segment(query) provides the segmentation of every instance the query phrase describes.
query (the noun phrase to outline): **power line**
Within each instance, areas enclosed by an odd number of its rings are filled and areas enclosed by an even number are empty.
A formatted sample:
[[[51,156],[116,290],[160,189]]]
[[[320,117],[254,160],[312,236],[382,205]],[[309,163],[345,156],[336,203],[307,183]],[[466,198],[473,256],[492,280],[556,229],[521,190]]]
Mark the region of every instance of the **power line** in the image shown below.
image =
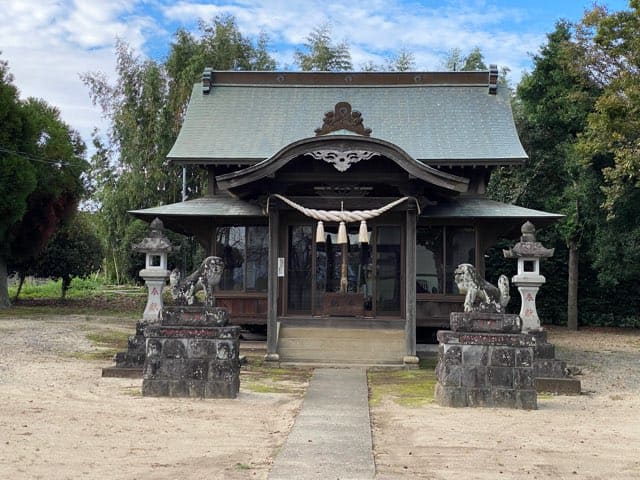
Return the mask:
[[[17,156],[31,161],[48,164],[52,164],[60,166],[73,166],[73,164],[67,161],[59,160],[55,160],[47,159],[43,157],[37,157],[27,153],[5,148],[5,147],[0,146],[0,152],[2,152]]]

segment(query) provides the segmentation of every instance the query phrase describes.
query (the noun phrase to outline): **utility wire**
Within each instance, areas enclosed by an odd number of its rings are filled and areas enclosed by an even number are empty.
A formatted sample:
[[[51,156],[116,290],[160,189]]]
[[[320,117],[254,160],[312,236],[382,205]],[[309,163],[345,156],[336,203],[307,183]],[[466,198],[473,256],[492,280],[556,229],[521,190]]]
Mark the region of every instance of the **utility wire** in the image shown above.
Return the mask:
[[[48,164],[53,164],[61,166],[73,166],[73,164],[69,162],[61,160],[56,160],[46,159],[42,157],[37,157],[27,153],[14,150],[8,149],[4,147],[0,146],[0,152],[8,153],[31,161],[43,163]]]

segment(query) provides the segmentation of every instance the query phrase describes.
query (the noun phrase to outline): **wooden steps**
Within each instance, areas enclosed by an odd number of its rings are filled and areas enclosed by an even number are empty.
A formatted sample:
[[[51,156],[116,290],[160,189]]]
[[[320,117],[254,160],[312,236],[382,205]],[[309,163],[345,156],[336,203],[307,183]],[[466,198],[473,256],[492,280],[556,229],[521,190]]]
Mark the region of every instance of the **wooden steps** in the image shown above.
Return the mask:
[[[405,353],[404,334],[404,323],[396,322],[383,323],[364,320],[323,322],[315,319],[307,322],[303,320],[282,322],[279,329],[278,350],[281,362],[294,363],[371,365],[402,364]]]

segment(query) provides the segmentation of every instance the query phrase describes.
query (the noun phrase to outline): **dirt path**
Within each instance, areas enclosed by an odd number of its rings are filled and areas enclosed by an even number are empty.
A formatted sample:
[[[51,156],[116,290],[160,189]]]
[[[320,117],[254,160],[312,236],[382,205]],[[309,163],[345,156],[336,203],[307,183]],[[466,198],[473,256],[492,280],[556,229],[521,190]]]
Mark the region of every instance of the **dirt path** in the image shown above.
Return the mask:
[[[590,330],[570,333],[562,329],[551,329],[549,340],[557,345],[559,357],[582,370],[581,380],[585,395],[569,397],[563,396],[539,398],[539,411],[522,411],[499,409],[448,409],[432,404],[418,408],[401,407],[389,400],[372,409],[374,440],[378,478],[437,479],[630,479],[640,479],[640,331]]]

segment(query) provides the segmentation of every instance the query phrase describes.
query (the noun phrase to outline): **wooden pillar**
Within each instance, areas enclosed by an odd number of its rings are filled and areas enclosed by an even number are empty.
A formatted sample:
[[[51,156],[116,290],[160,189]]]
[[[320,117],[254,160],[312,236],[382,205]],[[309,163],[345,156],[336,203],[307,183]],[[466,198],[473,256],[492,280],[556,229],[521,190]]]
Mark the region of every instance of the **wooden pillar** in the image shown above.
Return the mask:
[[[412,201],[406,212],[405,245],[405,355],[402,362],[407,366],[417,366],[419,360],[416,354],[416,233],[417,209],[415,204]]]
[[[270,361],[279,361],[279,356],[277,352],[278,332],[277,316],[278,296],[278,264],[279,211],[273,201],[269,208],[269,246],[268,269],[268,295],[267,299],[268,303],[267,318],[267,352],[265,356],[265,360]]]

